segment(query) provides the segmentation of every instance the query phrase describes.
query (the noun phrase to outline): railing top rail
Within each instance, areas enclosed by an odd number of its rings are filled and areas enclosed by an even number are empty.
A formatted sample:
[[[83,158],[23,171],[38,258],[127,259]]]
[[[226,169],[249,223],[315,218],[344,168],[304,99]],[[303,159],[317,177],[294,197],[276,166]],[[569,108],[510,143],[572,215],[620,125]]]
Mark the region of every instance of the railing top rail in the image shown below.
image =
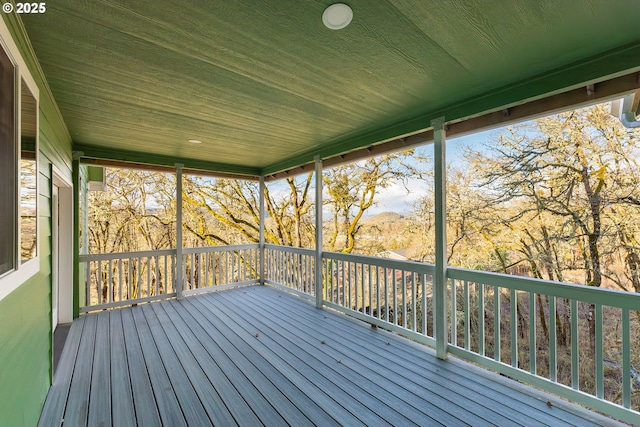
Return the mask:
[[[384,258],[372,256],[357,255],[344,253],[332,252],[323,252],[323,258],[353,262],[357,262],[374,265],[380,267],[389,268],[393,268],[398,270],[402,270],[428,274],[433,274],[435,270],[435,266],[431,264],[422,263],[411,261],[407,261],[393,260],[388,258]]]
[[[81,254],[79,257],[80,262],[85,262],[105,260],[124,259],[143,257],[155,256],[174,255],[176,254],[176,249],[164,249],[160,250],[139,251],[125,252],[106,253],[94,254]]]
[[[265,244],[265,249],[276,250],[293,253],[312,256],[315,255],[315,251],[313,249],[301,248],[289,246],[269,244]]]
[[[182,249],[183,254],[202,253],[228,252],[235,251],[253,249],[258,249],[260,244],[254,244],[229,245],[219,246],[207,246],[187,248]]]
[[[522,277],[505,274],[458,268],[448,268],[447,278],[461,280],[512,289],[569,299],[607,306],[640,310],[640,294],[602,288],[558,282],[539,279]]]

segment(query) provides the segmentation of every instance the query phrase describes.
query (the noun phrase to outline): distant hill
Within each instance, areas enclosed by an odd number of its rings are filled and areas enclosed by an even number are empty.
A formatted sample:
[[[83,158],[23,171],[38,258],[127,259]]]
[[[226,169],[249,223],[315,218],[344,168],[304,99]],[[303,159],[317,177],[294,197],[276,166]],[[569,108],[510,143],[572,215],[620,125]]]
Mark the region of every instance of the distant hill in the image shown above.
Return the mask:
[[[362,227],[359,233],[359,246],[361,251],[370,255],[376,255],[382,252],[392,250],[403,250],[410,258],[414,251],[408,249],[415,246],[416,242],[415,227],[415,219],[411,216],[401,214],[394,212],[383,212],[362,221]]]

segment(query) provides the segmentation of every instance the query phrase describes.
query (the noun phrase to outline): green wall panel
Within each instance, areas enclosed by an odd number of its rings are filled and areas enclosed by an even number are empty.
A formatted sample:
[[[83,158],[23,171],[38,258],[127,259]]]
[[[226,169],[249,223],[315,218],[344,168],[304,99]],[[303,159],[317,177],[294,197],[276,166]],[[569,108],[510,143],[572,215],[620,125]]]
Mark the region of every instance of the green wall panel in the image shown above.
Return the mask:
[[[38,188],[39,218],[39,272],[0,301],[0,426],[31,426],[37,424],[51,381],[51,176],[50,172],[52,162],[65,178],[71,181],[71,139],[34,55],[21,22],[14,14],[2,14],[2,18],[7,26],[40,91],[39,118],[39,134],[40,140]]]
[[[36,425],[40,411],[49,387],[50,353],[50,279],[48,275],[37,274],[0,302],[0,365],[0,426]]]

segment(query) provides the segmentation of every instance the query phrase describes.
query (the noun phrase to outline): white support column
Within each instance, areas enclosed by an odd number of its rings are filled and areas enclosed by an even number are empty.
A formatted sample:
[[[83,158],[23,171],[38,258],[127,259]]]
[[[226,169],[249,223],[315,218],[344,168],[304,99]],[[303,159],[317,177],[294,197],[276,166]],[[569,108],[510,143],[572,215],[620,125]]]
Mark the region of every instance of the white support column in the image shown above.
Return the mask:
[[[260,273],[260,284],[264,286],[265,280],[265,228],[264,230],[265,222],[265,185],[264,176],[261,176],[259,182],[259,239]]]
[[[182,299],[183,283],[183,245],[182,230],[183,226],[182,213],[183,198],[182,200],[182,172],[183,164],[177,163],[175,164],[176,170],[176,263],[175,284],[175,288],[177,299]]]
[[[323,289],[323,272],[322,263],[323,241],[323,220],[322,216],[323,204],[322,166],[322,162],[319,156],[314,156],[315,166],[315,184],[316,188],[315,201],[316,220],[315,223],[316,229],[315,238],[316,242],[315,255],[315,285],[316,307],[321,308],[323,304],[323,297],[322,293]]]
[[[447,300],[446,296],[447,288],[447,254],[446,221],[446,133],[444,128],[445,118],[441,117],[431,121],[434,133],[434,163],[435,227],[435,256],[434,295],[435,323],[436,354],[438,358],[443,359],[447,357],[448,334],[447,315]]]

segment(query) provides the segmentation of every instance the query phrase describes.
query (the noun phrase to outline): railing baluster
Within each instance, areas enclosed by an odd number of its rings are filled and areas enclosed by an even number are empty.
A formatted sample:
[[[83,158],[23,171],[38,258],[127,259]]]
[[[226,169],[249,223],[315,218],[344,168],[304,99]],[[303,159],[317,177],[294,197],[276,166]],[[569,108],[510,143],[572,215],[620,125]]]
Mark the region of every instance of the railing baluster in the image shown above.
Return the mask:
[[[571,354],[572,388],[578,390],[579,388],[579,355],[578,312],[578,305],[577,300],[571,299]]]
[[[603,358],[603,308],[601,304],[595,304],[595,345],[596,381],[596,397],[602,399],[604,396],[604,381]]]
[[[123,261],[121,257],[119,260],[118,258],[118,291],[119,301],[122,301],[122,291],[123,271],[122,273]]]
[[[405,272],[404,270],[400,270],[402,277],[401,276],[402,298],[402,312],[403,314],[402,327],[406,328],[407,311],[406,294],[406,277]]]
[[[151,257],[147,255],[146,259],[147,265],[147,296],[151,296],[152,295],[151,276]]]
[[[240,277],[241,277],[240,273],[241,267],[241,262],[240,251],[237,251],[234,256],[236,257],[237,261],[237,273],[235,281],[240,281]]]
[[[421,292],[422,294],[422,333],[426,336],[428,336],[427,325],[427,299],[426,288],[427,276],[426,274],[422,274]]]
[[[510,312],[511,346],[511,366],[518,368],[518,312],[517,314],[518,306],[517,301],[518,295],[516,289],[510,289]]]
[[[415,272],[411,272],[411,287],[412,315],[412,319],[411,330],[417,332],[417,313],[416,308],[417,310],[416,303],[417,296],[416,279],[417,275]]]
[[[450,295],[451,306],[450,304],[451,313],[450,320],[451,326],[451,336],[450,341],[451,345],[456,346],[457,344],[457,303],[456,299],[457,287],[457,282],[454,278],[449,280],[451,292]]]
[[[384,279],[385,309],[385,313],[386,321],[389,322],[389,313],[390,309],[389,304],[388,283],[388,278],[387,269],[388,268],[384,267]]]
[[[380,306],[381,308],[380,301],[380,267],[376,267],[375,270],[375,278],[376,300],[376,318],[381,319]]]
[[[159,273],[160,271],[159,268],[159,258],[158,256],[154,256],[155,262],[155,284],[156,290],[155,294],[158,295],[160,294]]]
[[[557,311],[556,304],[556,299],[554,296],[550,296],[549,299],[549,367],[550,381],[557,382],[557,347],[556,329],[557,325],[556,320],[556,315]]]
[[[340,260],[338,262],[337,260],[338,265],[341,283],[340,284],[340,288],[342,292],[342,305],[346,307],[347,301],[347,297],[346,295],[348,291],[347,289],[347,285],[345,281],[346,274],[345,271],[345,262]]]
[[[477,283],[478,291],[478,329],[479,333],[478,346],[478,351],[483,357],[485,354],[485,318],[484,320],[485,315],[484,284],[482,283]]]
[[[113,263],[112,265],[112,260],[108,260],[108,282],[107,286],[108,292],[107,301],[109,302],[113,302],[113,288],[112,273]]]
[[[536,362],[536,309],[535,294],[529,291],[529,356],[530,372],[535,375],[537,371]]]
[[[89,261],[85,263],[85,293],[86,291],[85,298],[85,306],[87,307],[91,305],[91,284],[92,280],[91,273],[92,269],[91,268],[91,261]]]
[[[133,299],[132,292],[133,282],[132,284],[133,278],[133,272],[132,274],[133,266],[133,262],[132,258],[128,258],[127,262],[128,266],[128,272],[127,279],[128,277],[127,283],[128,281],[127,287],[128,285],[127,292],[127,298],[129,299]]]
[[[163,262],[164,270],[164,280],[163,284],[164,284],[163,288],[165,293],[169,293],[170,292],[169,288],[168,271],[167,265],[168,263],[168,259],[167,255],[164,255],[164,264]]]
[[[102,260],[98,260],[98,270],[97,291],[97,299],[99,304],[101,304],[105,302],[102,298]]]
[[[136,297],[138,298],[142,296],[142,289],[141,276],[142,278],[141,271],[142,271],[141,264],[141,257],[137,257],[137,285],[136,290],[137,288],[137,293]]]
[[[373,281],[372,273],[373,271],[373,266],[369,263],[367,267],[368,279],[368,287],[369,297],[368,301],[369,309],[369,313],[372,317],[373,315],[374,308]]]
[[[500,306],[500,294],[498,286],[494,286],[494,360],[499,361],[501,360],[501,336],[500,323],[501,319]]]
[[[622,311],[622,366],[623,374],[622,397],[623,406],[628,409],[631,407],[631,377],[630,373],[631,369],[631,356],[630,321],[630,310],[625,307]]]
[[[392,294],[393,302],[393,310],[394,316],[393,323],[397,325],[398,325],[398,311],[399,313],[397,302],[398,304],[397,297],[397,287],[396,276],[397,278],[396,270],[394,267],[392,270],[391,268],[392,274],[392,284],[393,296]]]
[[[207,287],[211,286],[209,282],[209,277],[210,277],[209,273],[211,262],[211,253],[205,253],[204,256],[204,266],[205,278],[204,276],[205,286]]]
[[[470,350],[470,300],[469,283],[466,279],[464,282],[464,325],[465,347],[466,350]]]

